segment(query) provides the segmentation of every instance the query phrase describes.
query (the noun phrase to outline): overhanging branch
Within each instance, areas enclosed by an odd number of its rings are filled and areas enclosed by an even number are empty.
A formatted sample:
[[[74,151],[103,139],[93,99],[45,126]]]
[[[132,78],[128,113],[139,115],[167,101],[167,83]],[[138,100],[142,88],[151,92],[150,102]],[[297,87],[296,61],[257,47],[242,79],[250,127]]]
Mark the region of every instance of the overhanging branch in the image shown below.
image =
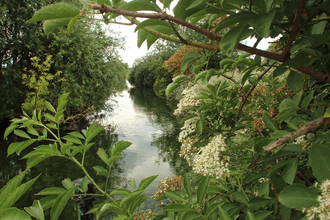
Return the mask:
[[[307,133],[313,133],[317,131],[324,125],[324,121],[323,117],[321,117],[313,121],[307,123],[303,126],[297,130],[288,134],[284,135],[283,137],[276,141],[264,147],[263,148],[265,152],[270,152],[271,150],[281,146],[286,143],[293,141],[294,139]]]
[[[222,37],[215,34],[209,31],[198,26],[188,22],[182,19],[171,16],[162,11],[154,13],[145,13],[133,11],[126,10],[112,7],[105,4],[94,4],[81,1],[85,4],[89,6],[94,10],[98,10],[103,13],[113,13],[122,15],[130,17],[134,19],[137,17],[143,18],[158,19],[165,20],[179,24],[195,31],[207,37],[212,40],[219,42],[222,40]],[[280,55],[266,51],[261,50],[241,44],[238,44],[237,49],[269,59],[281,62],[283,62],[288,59],[287,54]],[[302,73],[310,76],[323,82],[330,83],[330,76],[320,72],[314,70],[305,66],[295,68]],[[186,39],[189,45],[190,45],[213,51],[221,51],[218,45],[209,44],[191,40]],[[157,36],[164,39],[169,40],[176,42],[181,42],[179,38],[167,35],[148,27],[142,28],[151,33],[155,34],[157,32]],[[294,36],[292,33],[290,36]]]

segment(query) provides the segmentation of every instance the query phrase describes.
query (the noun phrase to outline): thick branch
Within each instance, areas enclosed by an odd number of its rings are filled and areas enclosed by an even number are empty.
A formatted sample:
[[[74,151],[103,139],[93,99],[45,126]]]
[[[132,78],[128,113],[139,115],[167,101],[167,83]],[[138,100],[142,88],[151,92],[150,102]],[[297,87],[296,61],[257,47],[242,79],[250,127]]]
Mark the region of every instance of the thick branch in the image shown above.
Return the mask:
[[[291,30],[290,35],[286,44],[286,46],[283,53],[283,57],[284,57],[287,59],[291,58],[290,57],[290,50],[292,46],[294,40],[298,32],[299,28],[299,26],[304,9],[305,4],[305,0],[300,0],[298,6],[297,12],[296,12],[295,16]]]
[[[94,4],[83,2],[94,10],[98,10],[103,13],[113,13],[131,17],[135,17],[155,19],[168,20],[186,27],[195,31],[213,40],[220,42],[223,38],[209,31],[198,26],[188,22],[182,19],[174,17],[163,12],[151,13],[144,13],[132,11],[116,8],[103,4]],[[283,62],[284,60],[281,55],[276,54],[266,51],[261,50],[241,44],[237,45],[237,49],[250,53],[278,61]]]
[[[297,130],[288,134],[284,136],[278,140],[264,147],[263,148],[265,152],[270,152],[271,150],[281,146],[286,143],[293,141],[296,138],[307,133],[313,133],[319,130],[324,124],[323,116],[313,121],[307,123],[303,126]]]
[[[82,1],[85,4],[89,6],[94,10],[98,10],[102,13],[113,13],[131,17],[131,19],[135,19],[136,17],[145,18],[165,20],[179,24],[195,31],[215,41],[220,42],[222,38],[214,33],[186,21],[182,19],[174,17],[163,12],[149,13],[144,13],[138,12],[115,8],[104,4],[93,4]],[[261,50],[241,44],[238,44],[237,49],[253,54],[273,60],[283,62],[288,58],[284,54],[282,55],[277,54],[266,51]],[[296,68],[296,69],[307,75],[327,83],[330,83],[330,76],[327,75],[304,66]],[[189,45],[190,45],[213,51],[221,51],[218,45],[209,44],[191,40],[187,40]],[[144,27],[144,29],[151,33],[155,34],[161,38],[172,41],[177,42],[181,42],[179,38],[167,35],[148,27]]]

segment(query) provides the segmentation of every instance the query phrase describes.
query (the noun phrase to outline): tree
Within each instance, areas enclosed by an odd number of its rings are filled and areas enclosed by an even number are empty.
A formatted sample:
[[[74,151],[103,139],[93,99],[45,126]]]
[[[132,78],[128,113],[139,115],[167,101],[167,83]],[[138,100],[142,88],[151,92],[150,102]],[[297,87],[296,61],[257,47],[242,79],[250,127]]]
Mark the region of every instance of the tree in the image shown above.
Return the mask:
[[[31,72],[38,72],[37,68],[33,65],[32,57],[37,57],[43,62],[51,55],[54,62],[49,66],[49,76],[61,72],[45,86],[44,91],[50,91],[45,98],[55,105],[58,94],[69,92],[74,94],[68,104],[66,115],[71,117],[83,113],[88,109],[94,108],[99,110],[103,105],[105,100],[114,92],[115,88],[121,84],[125,83],[125,75],[127,72],[127,68],[120,59],[118,54],[117,49],[122,47],[123,40],[114,32],[109,30],[107,35],[99,24],[90,20],[76,23],[76,27],[81,27],[73,29],[73,32],[69,37],[67,32],[62,30],[58,30],[46,35],[42,29],[42,23],[26,23],[26,20],[30,19],[34,12],[47,4],[52,3],[57,1],[39,1],[30,0],[26,1],[14,1],[1,3],[1,40],[2,49],[0,53],[1,59],[0,88],[0,100],[2,104],[0,107],[0,119],[9,118],[13,117],[17,114],[21,114],[20,106],[24,103],[27,98],[31,100],[35,98],[34,96],[27,97],[32,92],[39,89],[25,83],[26,79],[30,77]],[[30,106],[34,108],[34,104]]]
[[[229,1],[198,0],[200,1],[180,0],[174,8],[174,17],[166,13],[172,1],[162,1],[161,8],[153,1],[138,0],[129,2],[115,1],[102,1],[103,4],[83,3],[91,8],[104,14],[103,19],[107,23],[119,15],[123,15],[131,22],[137,25],[139,46],[146,40],[149,48],[158,38],[189,45],[209,51],[232,53],[237,49],[243,51],[237,58],[229,57],[220,61],[220,70],[208,67],[201,71],[205,64],[205,56],[190,54],[181,67],[181,71],[185,71],[189,63],[197,62],[193,68],[197,74],[191,86],[185,89],[175,114],[183,117],[184,125],[179,136],[181,147],[180,156],[186,159],[196,175],[185,175],[183,179],[184,191],[166,190],[157,200],[169,199],[173,202],[163,207],[164,214],[155,218],[186,219],[196,218],[205,219],[312,219],[316,217],[320,219],[329,219],[330,177],[329,118],[330,114],[329,95],[330,76],[328,72],[329,60],[328,15],[330,11],[329,1],[249,1],[245,0]],[[48,20],[43,26],[49,29],[51,19],[67,19],[65,24],[73,24],[80,11],[70,5],[58,4],[45,7],[36,13],[30,21]],[[255,48],[261,39],[269,37],[276,38],[271,51],[265,51]],[[184,34],[186,27],[208,38],[207,42],[197,41]],[[188,78],[182,74],[173,79],[173,83],[168,86],[166,91],[167,95]],[[239,42],[251,36],[257,37],[257,41],[253,48]],[[60,13],[63,7],[71,8],[64,13]],[[135,18],[149,18],[141,23]],[[65,25],[59,22],[51,28]],[[138,12],[146,10],[154,11],[150,13]],[[202,19],[202,26],[196,23]],[[109,208],[108,211],[120,212]],[[313,184],[320,181],[320,186]],[[242,68],[237,70],[240,64]]]

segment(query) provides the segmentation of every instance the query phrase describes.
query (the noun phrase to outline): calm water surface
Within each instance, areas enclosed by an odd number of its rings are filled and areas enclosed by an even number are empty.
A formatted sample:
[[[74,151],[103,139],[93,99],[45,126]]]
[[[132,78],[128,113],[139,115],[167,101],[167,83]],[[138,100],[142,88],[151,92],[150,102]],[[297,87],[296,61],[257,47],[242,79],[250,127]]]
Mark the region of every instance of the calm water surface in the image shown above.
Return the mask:
[[[97,165],[104,166],[105,164],[100,160],[96,154],[98,147],[103,147],[106,151],[111,146],[121,140],[129,141],[133,144],[124,151],[124,158],[117,163],[112,171],[111,184],[111,188],[124,187],[128,187],[126,183],[129,180],[135,179],[138,184],[144,178],[154,175],[159,175],[155,181],[147,190],[147,195],[152,196],[159,182],[172,175],[179,175],[184,174],[187,170],[187,165],[178,155],[180,145],[176,139],[180,130],[179,118],[173,116],[174,105],[156,96],[151,89],[137,88],[131,88],[117,93],[117,96],[112,98],[107,101],[108,106],[112,106],[113,110],[103,110],[88,117],[76,126],[79,131],[95,121],[99,121],[101,125],[106,126],[106,128],[101,134],[92,140],[97,143],[90,149],[89,153],[86,157],[86,166],[93,177],[102,187],[106,179],[102,176],[96,176],[92,167]],[[41,198],[34,195],[42,189],[53,186],[61,186],[61,181],[66,178],[76,179],[84,176],[73,163],[56,157],[48,159],[31,170],[27,175],[27,179],[33,178],[40,173],[43,173],[30,192],[26,193],[17,205],[19,207],[23,207],[32,205],[33,200]],[[25,169],[25,160],[20,160],[19,156],[13,155],[6,158],[6,150],[9,144],[17,140],[15,136],[11,136],[7,139],[3,141],[3,131],[1,131],[0,139],[0,188],[11,178],[16,175],[21,171]],[[61,219],[77,219],[71,203],[63,212]],[[156,204],[149,200],[146,204],[145,208],[152,208]]]

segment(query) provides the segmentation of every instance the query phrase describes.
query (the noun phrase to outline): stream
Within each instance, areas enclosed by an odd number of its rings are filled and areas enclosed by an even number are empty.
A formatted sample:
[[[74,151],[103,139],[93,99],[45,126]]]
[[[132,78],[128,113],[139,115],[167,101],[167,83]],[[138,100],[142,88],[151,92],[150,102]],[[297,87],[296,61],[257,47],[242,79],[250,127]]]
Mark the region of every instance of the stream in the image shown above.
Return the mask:
[[[96,154],[98,147],[103,147],[106,151],[111,146],[122,140],[128,141],[133,144],[123,152],[124,156],[119,162],[114,164],[110,181],[110,190],[118,187],[131,189],[126,181],[135,179],[137,185],[145,178],[154,175],[159,175],[157,178],[146,190],[147,196],[152,196],[160,181],[165,179],[169,176],[183,175],[189,169],[185,161],[179,157],[180,144],[177,140],[181,125],[180,119],[173,115],[175,105],[164,99],[157,97],[154,93],[152,89],[142,88],[135,88],[128,86],[128,88],[117,93],[116,97],[111,97],[106,103],[107,108],[97,113],[93,113],[75,126],[77,131],[84,129],[95,121],[99,121],[99,125],[107,127],[96,137],[92,141],[96,143],[90,150],[85,159],[85,166],[96,182],[104,186],[105,176],[96,176],[92,166],[106,166]],[[33,195],[45,188],[55,186],[62,187],[61,181],[66,178],[73,180],[85,176],[72,162],[57,157],[53,157],[46,160],[28,172],[26,176],[26,180],[33,178],[42,172],[42,174],[33,187],[14,205],[20,208],[32,205],[34,199],[39,199],[43,197]],[[24,170],[26,161],[15,155],[7,156],[7,148],[10,143],[17,141],[17,137],[11,135],[5,140],[3,140],[3,130],[1,130],[0,139],[0,188],[11,178]],[[59,219],[77,219],[76,211],[74,211],[74,205],[69,201],[67,206]],[[149,198],[141,208],[146,209],[148,208],[153,209],[157,208],[157,203]],[[21,155],[22,156],[28,152],[27,148]]]

